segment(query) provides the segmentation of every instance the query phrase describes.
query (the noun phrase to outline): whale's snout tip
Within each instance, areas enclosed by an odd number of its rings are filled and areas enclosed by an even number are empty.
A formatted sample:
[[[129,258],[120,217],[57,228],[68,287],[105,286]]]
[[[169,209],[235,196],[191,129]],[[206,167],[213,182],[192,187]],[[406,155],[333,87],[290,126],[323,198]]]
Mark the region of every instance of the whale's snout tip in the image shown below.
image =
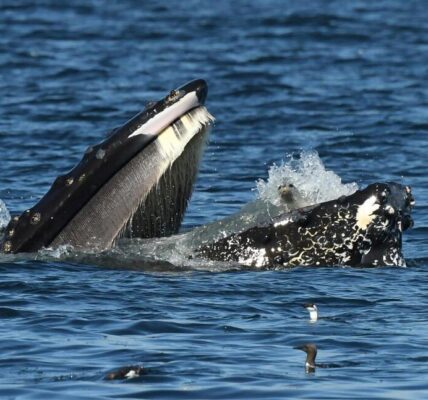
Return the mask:
[[[182,86],[179,90],[182,91],[186,93],[190,93],[192,92],[196,94],[198,101],[200,105],[204,105],[208,92],[208,87],[207,82],[203,79],[196,79],[189,82]]]
[[[204,104],[207,96],[208,90],[208,86],[205,80],[201,79],[199,79],[195,82],[197,83],[196,94],[201,104]]]

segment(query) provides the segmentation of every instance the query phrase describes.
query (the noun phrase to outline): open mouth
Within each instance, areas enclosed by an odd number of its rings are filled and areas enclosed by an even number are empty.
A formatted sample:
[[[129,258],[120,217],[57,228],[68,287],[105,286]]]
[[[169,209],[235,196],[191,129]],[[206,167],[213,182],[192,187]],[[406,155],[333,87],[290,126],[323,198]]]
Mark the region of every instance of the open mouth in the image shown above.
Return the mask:
[[[67,244],[74,246],[101,249],[110,247],[119,235],[127,235],[130,230],[134,236],[159,235],[174,233],[179,226],[190,196],[205,138],[213,119],[204,106],[207,93],[207,86],[204,80],[194,80],[171,92],[161,100],[152,104],[109,135],[107,139],[94,146],[89,147],[82,159],[70,172],[57,178],[48,192],[34,207],[13,218],[6,230],[6,234],[2,247],[4,252],[27,252],[36,251],[43,247]],[[151,211],[146,204],[154,188],[162,187],[167,193],[160,194],[169,201],[157,206],[161,212],[154,216],[159,226],[142,233],[138,232],[138,223],[132,224],[133,216],[139,211],[139,219],[148,220],[150,226],[155,225],[149,216]],[[162,209],[169,209],[175,201],[181,206],[171,215]],[[170,166],[184,158],[179,170]],[[163,222],[162,216],[168,220]]]
[[[172,91],[160,101],[151,104],[97,145],[89,147],[82,159],[70,172],[57,178],[48,192],[34,207],[13,218],[6,228],[2,246],[4,252],[11,253],[36,251],[44,247],[56,247],[64,245],[98,251],[109,248],[121,237],[151,238],[168,236],[178,232],[196,177],[201,156],[213,119],[204,106],[208,85],[202,80],[195,80]],[[402,254],[402,233],[413,225],[411,211],[415,203],[410,187],[394,183],[376,183],[346,196],[308,206],[299,197],[299,191],[292,185],[278,187],[279,194],[290,210],[276,217],[252,222],[230,233],[223,232],[222,236],[200,241],[195,251],[196,255],[206,259],[236,262],[247,266],[266,267],[308,265],[315,266],[338,265],[363,266],[406,265]]]

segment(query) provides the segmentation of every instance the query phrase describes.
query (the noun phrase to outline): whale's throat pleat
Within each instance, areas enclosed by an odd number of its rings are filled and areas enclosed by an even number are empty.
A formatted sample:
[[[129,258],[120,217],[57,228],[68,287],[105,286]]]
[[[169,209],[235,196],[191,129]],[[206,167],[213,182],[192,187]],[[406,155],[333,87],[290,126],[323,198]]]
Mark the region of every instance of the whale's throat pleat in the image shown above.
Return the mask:
[[[147,238],[168,236],[178,232],[180,226],[192,192],[193,186],[198,172],[198,168],[207,135],[205,131],[193,137],[177,160],[169,167],[161,177],[158,183],[152,187],[146,198],[141,204],[133,215],[128,224],[123,236],[128,237],[134,237]]]

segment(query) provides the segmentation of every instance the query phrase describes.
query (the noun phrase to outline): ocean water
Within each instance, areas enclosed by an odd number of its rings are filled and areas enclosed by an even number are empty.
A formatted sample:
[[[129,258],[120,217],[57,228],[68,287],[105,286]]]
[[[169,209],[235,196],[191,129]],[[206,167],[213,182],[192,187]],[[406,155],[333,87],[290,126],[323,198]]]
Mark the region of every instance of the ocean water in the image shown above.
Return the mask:
[[[45,251],[31,257],[0,256],[0,399],[26,399],[137,398],[164,399],[270,399],[293,398],[333,399],[354,398],[399,399],[428,398],[428,292],[428,189],[427,166],[428,126],[428,10],[424,1],[328,1],[299,2],[272,0],[262,2],[140,1],[76,0],[72,2],[0,0],[0,218],[32,206],[47,190],[54,179],[77,163],[86,147],[99,141],[105,133],[140,111],[147,101],[159,98],[190,79],[204,78],[209,84],[207,108],[217,118],[182,229],[186,230],[231,215],[260,194],[278,175],[269,175],[269,169],[287,160],[288,154],[316,154],[324,167],[342,180],[335,185],[366,185],[373,182],[394,181],[412,186],[416,204],[413,215],[416,226],[405,234],[403,246],[408,268],[296,268],[272,271],[233,267],[226,269],[181,267],[128,254],[75,256],[67,259]],[[332,368],[317,368],[314,374],[305,374],[305,354],[293,347],[310,342],[318,344],[318,361]],[[129,365],[144,365],[144,374],[131,380],[104,381],[108,372]],[[316,302],[321,319],[311,324],[302,303]],[[314,180],[325,187],[330,182],[317,168]]]

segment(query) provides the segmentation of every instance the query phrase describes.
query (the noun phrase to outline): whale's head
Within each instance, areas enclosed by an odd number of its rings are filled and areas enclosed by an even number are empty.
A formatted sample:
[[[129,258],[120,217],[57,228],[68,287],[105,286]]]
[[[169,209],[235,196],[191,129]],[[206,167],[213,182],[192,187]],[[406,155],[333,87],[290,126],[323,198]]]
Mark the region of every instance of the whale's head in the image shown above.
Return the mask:
[[[309,265],[313,266],[340,265],[361,266],[406,265],[402,254],[402,232],[413,225],[411,212],[414,202],[410,187],[394,183],[375,183],[348,196],[343,196],[334,200],[298,209],[283,214],[262,225],[252,227],[242,232],[237,233],[200,247],[197,252],[200,256],[216,260],[237,262],[247,265],[265,267]]]
[[[207,84],[202,80],[194,80],[168,93],[163,99],[148,104],[145,109],[120,127],[113,130],[104,141],[87,149],[81,161],[69,172],[57,178],[48,192],[34,207],[13,218],[6,229],[2,247],[3,252],[23,252],[36,251],[43,247],[69,245],[77,247],[103,249],[110,247],[120,236],[132,236],[149,237],[170,235],[178,230],[191,193],[202,151],[213,119],[204,106],[207,93]]]

